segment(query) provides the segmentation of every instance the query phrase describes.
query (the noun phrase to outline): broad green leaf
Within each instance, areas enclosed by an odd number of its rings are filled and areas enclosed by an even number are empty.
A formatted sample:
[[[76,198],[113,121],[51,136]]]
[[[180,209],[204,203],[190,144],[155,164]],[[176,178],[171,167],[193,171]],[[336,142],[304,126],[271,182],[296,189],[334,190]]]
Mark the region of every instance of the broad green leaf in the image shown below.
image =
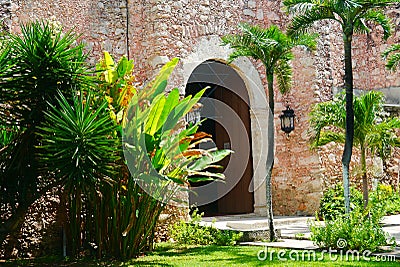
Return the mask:
[[[233,152],[232,150],[216,150],[218,151],[213,151],[209,153],[209,155],[201,157],[202,158],[197,159],[194,163],[187,167],[191,170],[194,171],[199,171],[203,170],[207,168],[212,164],[218,162]]]
[[[105,64],[107,68],[107,69],[111,69],[114,68],[115,65],[113,59],[109,53],[107,52],[109,51],[104,51],[103,54],[104,54],[104,58]]]
[[[176,88],[169,93],[165,103],[164,108],[162,112],[157,125],[156,130],[157,132],[165,123],[165,122],[169,115],[172,109],[176,107],[179,103],[179,90]]]
[[[157,131],[157,127],[159,120],[162,115],[166,101],[166,99],[164,95],[160,94],[155,98],[154,99],[152,104],[150,113],[146,123],[145,130],[147,134],[154,135]]]
[[[179,61],[179,59],[178,58],[174,58],[169,62],[164,65],[155,79],[152,83],[151,85],[154,89],[155,90],[152,97],[153,98],[158,95],[164,92],[166,87],[167,81],[172,72],[175,68]]]

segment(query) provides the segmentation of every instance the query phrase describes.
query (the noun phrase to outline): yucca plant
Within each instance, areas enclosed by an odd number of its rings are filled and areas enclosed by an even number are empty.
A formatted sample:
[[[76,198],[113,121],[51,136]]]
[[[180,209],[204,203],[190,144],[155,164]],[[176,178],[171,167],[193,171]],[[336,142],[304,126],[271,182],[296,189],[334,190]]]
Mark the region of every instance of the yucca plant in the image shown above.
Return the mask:
[[[46,123],[41,127],[38,134],[42,137],[40,149],[44,152],[39,156],[47,169],[55,174],[56,179],[61,181],[63,188],[68,196],[69,209],[69,223],[72,240],[73,252],[77,252],[80,247],[89,237],[85,236],[93,233],[91,227],[101,223],[97,220],[107,220],[101,217],[99,203],[103,197],[101,193],[103,187],[113,186],[114,182],[112,178],[116,171],[115,163],[118,159],[118,139],[115,134],[116,126],[110,118],[107,108],[109,103],[105,100],[98,106],[92,106],[92,95],[90,91],[85,97],[82,91],[79,96],[74,96],[72,104],[60,93],[56,105],[49,104],[50,110],[45,113]]]
[[[267,28],[262,28],[258,25],[253,26],[245,23],[239,24],[240,34],[223,36],[222,40],[224,45],[228,45],[235,50],[229,56],[229,63],[239,57],[246,56],[260,61],[264,65],[267,76],[268,102],[270,114],[268,117],[268,147],[266,167],[266,188],[270,235],[270,241],[275,240],[276,236],[273,220],[272,193],[272,186],[271,182],[274,163],[274,146],[275,142],[274,133],[275,129],[274,122],[274,78],[277,79],[278,88],[282,94],[288,92],[291,86],[292,74],[292,67],[290,63],[294,56],[292,51],[293,47],[302,46],[312,50],[316,48],[316,35],[301,34],[294,38],[284,33],[275,24]]]
[[[39,126],[46,121],[44,113],[49,107],[48,103],[56,105],[56,93],[59,89],[67,99],[71,99],[72,93],[74,89],[90,82],[87,78],[88,69],[85,63],[86,56],[83,52],[83,45],[77,44],[76,41],[78,36],[71,32],[64,33],[47,22],[43,21],[37,21],[21,25],[21,34],[8,33],[1,39],[0,60],[0,124],[19,129],[19,133],[12,138],[8,147],[0,151],[0,199],[3,207],[10,207],[11,216],[1,223],[0,232],[0,243],[10,233],[17,230],[23,221],[26,210],[34,201],[50,188],[54,186],[51,173],[41,172],[37,147],[40,143],[41,136],[36,135]]]

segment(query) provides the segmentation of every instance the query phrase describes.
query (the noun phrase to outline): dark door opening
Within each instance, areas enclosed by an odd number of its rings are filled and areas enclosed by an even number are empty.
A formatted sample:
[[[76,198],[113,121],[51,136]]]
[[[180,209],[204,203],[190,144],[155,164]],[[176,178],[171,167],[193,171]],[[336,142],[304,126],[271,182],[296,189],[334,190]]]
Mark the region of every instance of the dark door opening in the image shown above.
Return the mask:
[[[205,216],[251,213],[254,209],[254,195],[249,190],[252,180],[252,174],[251,137],[249,107],[245,99],[237,94],[231,89],[228,89],[221,85],[205,82],[189,82],[186,87],[186,95],[193,95],[203,88],[209,86],[204,96],[203,105],[210,110],[214,109],[215,118],[209,117],[198,129],[212,135],[213,143],[204,145],[206,149],[214,146],[219,149],[228,148],[236,152],[218,164],[226,167],[226,183],[214,183],[207,192],[207,194],[226,195],[210,203],[196,206],[200,212],[204,212]],[[214,105],[214,101],[229,107],[229,111],[224,112],[218,109],[218,105]],[[197,197],[193,194],[190,194],[190,205],[196,205]],[[195,187],[204,186],[206,183],[192,185]],[[233,112],[238,115],[233,116]],[[227,128],[230,129],[228,133]]]

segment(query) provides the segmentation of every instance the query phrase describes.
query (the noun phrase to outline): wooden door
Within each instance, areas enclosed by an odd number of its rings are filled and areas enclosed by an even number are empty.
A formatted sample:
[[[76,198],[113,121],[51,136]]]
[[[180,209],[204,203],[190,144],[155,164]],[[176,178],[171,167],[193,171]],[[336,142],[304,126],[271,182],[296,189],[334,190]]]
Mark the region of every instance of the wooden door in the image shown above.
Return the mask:
[[[252,159],[250,122],[249,107],[238,95],[227,89],[219,86],[215,91],[214,98],[221,101],[231,108],[219,110],[220,123],[215,123],[215,141],[218,148],[231,148],[235,153],[223,160],[222,165],[228,167],[225,172],[226,178],[226,184],[218,184],[218,190],[220,194],[227,191],[229,188],[234,187],[225,196],[218,200],[218,213],[223,214],[231,214],[250,213],[254,211],[254,202],[253,193],[249,192],[250,184],[252,181]],[[231,112],[234,112],[238,115],[236,116]],[[229,133],[226,131],[228,126]]]

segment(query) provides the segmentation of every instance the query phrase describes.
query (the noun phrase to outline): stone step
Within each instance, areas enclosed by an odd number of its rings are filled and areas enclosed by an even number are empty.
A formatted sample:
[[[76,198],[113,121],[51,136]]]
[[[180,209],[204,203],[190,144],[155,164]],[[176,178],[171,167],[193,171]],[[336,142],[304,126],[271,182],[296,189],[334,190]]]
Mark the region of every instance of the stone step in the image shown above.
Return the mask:
[[[267,229],[247,230],[221,230],[224,231],[232,231],[238,233],[242,233],[242,237],[239,240],[239,242],[265,242],[269,240],[270,236],[269,230],[267,227]],[[281,231],[278,229],[276,229],[276,238],[280,239],[281,237]]]
[[[233,215],[231,216],[206,217],[202,218],[202,224],[207,225],[214,225],[216,228],[221,229],[246,230],[269,229],[269,223],[268,218],[264,217],[255,217],[247,216]],[[287,217],[281,216],[274,219],[274,227],[279,228],[289,225],[295,225],[302,224],[307,225],[308,221],[314,220],[314,217]]]
[[[267,217],[259,217],[246,214],[247,215],[216,216],[218,217],[203,217],[201,224],[204,225],[213,226],[221,230],[228,230],[242,233],[243,235],[241,242],[253,242],[269,240],[269,222]],[[308,239],[309,237],[307,224],[309,220],[314,220],[314,217],[296,217],[283,216],[274,218],[274,224],[278,238],[288,238],[295,239],[297,238],[296,233],[304,233],[303,239]]]

